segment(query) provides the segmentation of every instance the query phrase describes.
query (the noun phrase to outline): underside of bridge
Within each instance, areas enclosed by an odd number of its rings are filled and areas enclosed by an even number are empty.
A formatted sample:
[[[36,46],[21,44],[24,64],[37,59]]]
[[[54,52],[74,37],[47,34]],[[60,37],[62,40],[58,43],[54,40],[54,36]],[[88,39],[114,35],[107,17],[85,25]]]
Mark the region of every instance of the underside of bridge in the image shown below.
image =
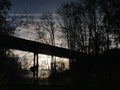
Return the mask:
[[[30,68],[30,69],[33,73],[34,80],[34,84],[38,84],[38,66],[39,68],[38,59],[38,54],[44,54],[54,56],[67,58],[71,59],[75,59],[80,60],[80,57],[81,59],[84,55],[84,54],[79,52],[67,49],[54,46],[41,43],[33,41],[27,40],[12,36],[3,34],[0,34],[0,48],[3,49],[13,49],[25,51],[32,52],[34,53],[34,63],[33,67]]]

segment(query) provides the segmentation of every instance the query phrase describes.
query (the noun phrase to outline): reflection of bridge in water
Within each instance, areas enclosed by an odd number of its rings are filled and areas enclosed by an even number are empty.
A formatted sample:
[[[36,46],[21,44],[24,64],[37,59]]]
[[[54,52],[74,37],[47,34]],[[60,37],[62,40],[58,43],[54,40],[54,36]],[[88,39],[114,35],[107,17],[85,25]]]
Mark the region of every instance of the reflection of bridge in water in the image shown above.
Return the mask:
[[[67,58],[72,59],[80,59],[81,56],[83,56],[83,53],[82,53],[75,51],[63,48],[58,47],[45,44],[37,42],[32,41],[19,38],[7,35],[1,34],[0,35],[0,42],[1,40],[0,48],[11,49],[21,50],[24,51],[33,52],[34,54],[34,65],[35,66],[31,67],[31,71],[33,71],[34,80],[34,84],[35,82],[37,85],[38,81],[38,65],[39,67],[38,58],[38,54],[44,54],[54,56]]]

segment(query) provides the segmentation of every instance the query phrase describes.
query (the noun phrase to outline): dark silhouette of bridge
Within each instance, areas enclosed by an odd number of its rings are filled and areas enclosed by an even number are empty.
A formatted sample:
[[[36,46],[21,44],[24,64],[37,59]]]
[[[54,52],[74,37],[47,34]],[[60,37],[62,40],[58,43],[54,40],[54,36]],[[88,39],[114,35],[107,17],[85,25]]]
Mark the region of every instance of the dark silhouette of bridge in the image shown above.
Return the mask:
[[[54,46],[45,44],[38,42],[27,40],[12,36],[3,34],[0,34],[0,48],[3,49],[12,49],[26,51],[35,53],[34,54],[34,65],[35,66],[31,67],[31,71],[33,71],[34,81],[35,84],[38,84],[38,65],[39,67],[38,60],[38,54],[44,54],[54,56],[62,57],[71,59],[75,59],[80,60],[80,58],[84,56],[84,54],[79,52],[67,49]]]
[[[50,45],[45,44],[38,42],[27,40],[16,37],[3,34],[0,34],[0,48],[11,49],[13,49],[25,51],[36,53],[44,54],[49,55],[61,57],[72,59],[80,59],[84,54],[77,51],[71,50],[64,48],[62,48]]]

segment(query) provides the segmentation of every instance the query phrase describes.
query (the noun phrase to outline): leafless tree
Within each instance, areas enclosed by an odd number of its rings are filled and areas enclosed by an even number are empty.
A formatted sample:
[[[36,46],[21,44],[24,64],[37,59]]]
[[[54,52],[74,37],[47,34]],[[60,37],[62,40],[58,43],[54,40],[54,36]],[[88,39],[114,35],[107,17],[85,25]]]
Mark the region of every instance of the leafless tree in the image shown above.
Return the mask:
[[[91,0],[86,0],[85,2],[81,4],[82,3],[72,1],[72,2],[67,3],[63,3],[61,7],[57,10],[57,12],[61,17],[61,21],[60,23],[61,29],[66,39],[68,44],[68,48],[71,49],[87,53],[96,54],[102,53],[104,51],[109,49],[110,45],[110,30],[111,26],[109,22],[108,24],[108,19],[106,19],[106,15],[105,12],[100,11],[103,10],[100,8],[105,8],[100,4],[100,0],[95,0],[89,1]],[[107,8],[106,12],[108,10]]]
[[[36,29],[39,37],[39,39],[43,41],[43,43],[45,43],[55,46],[55,34],[56,28],[55,23],[55,19],[52,13],[48,12],[47,13],[43,13],[40,17],[40,22],[41,20],[40,25],[37,26],[40,26]],[[56,61],[54,56],[51,56],[51,68],[52,70],[56,68],[55,65],[55,63]]]

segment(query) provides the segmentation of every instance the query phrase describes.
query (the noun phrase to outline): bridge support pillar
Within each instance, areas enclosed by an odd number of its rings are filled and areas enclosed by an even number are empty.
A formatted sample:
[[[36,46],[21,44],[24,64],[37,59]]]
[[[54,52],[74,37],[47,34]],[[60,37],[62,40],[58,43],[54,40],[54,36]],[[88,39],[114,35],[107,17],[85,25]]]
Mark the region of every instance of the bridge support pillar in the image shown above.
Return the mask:
[[[33,75],[34,81],[33,80],[35,86],[36,85],[37,85],[39,80],[38,79],[38,69],[39,65],[38,58],[38,53],[34,53],[34,67],[33,65],[34,69]]]

